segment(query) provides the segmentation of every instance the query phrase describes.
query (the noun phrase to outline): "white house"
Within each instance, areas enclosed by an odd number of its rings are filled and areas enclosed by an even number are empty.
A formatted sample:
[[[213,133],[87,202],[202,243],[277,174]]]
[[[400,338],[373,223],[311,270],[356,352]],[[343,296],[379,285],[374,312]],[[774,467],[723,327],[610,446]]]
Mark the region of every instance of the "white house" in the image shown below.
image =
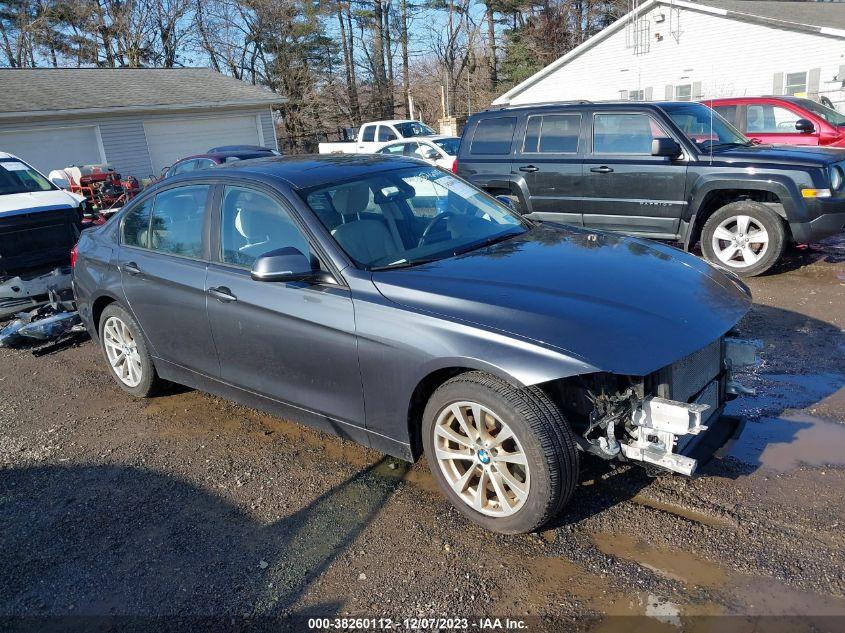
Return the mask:
[[[782,94],[807,95],[818,100],[827,99],[840,110],[845,110],[845,3],[749,0],[631,0],[631,12],[494,101],[498,105],[568,100],[697,100],[705,98]]]

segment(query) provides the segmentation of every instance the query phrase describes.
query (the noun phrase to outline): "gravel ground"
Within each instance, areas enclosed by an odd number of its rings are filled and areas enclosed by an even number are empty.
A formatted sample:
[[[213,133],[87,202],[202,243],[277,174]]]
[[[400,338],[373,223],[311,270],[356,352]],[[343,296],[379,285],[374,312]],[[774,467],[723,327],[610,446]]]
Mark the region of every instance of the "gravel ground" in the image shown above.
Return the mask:
[[[266,617],[360,617],[471,616],[524,618],[532,630],[620,630],[645,623],[670,630],[761,630],[756,616],[795,616],[765,620],[765,630],[843,630],[845,626],[845,386],[845,239],[833,239],[792,254],[777,273],[750,281],[756,305],[740,326],[743,333],[763,340],[762,366],[744,378],[759,394],[736,402],[734,410],[749,417],[743,437],[725,458],[712,461],[695,479],[667,476],[652,479],[640,468],[611,469],[583,459],[580,489],[556,524],[540,534],[509,537],[490,534],[467,522],[441,498],[423,461],[411,466],[361,447],[195,391],[180,388],[146,402],[129,398],[110,380],[98,351],[91,342],[38,359],[26,350],[0,350],[0,617],[73,616],[62,623],[93,624],[84,616],[118,616],[116,623],[150,625],[148,618],[227,618],[205,621],[216,626],[283,622]],[[5,624],[39,626],[44,620],[5,620]],[[716,621],[699,616],[736,616]]]

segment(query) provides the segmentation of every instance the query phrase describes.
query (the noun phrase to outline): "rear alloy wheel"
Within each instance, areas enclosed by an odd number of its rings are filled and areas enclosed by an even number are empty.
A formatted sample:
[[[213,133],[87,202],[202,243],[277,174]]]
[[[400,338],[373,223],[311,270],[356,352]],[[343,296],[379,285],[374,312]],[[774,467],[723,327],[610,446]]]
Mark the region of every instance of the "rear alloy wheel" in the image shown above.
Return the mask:
[[[749,201],[739,201],[720,208],[705,222],[701,238],[702,251],[707,259],[742,276],[756,276],[766,271],[780,259],[784,248],[785,232],[783,222],[777,214],[763,204]]]
[[[100,318],[100,339],[104,354],[113,376],[121,387],[130,394],[140,397],[144,397],[152,394],[160,382],[149,354],[138,324],[128,311],[114,303],[106,307]]]
[[[456,508],[473,521],[493,531],[512,534],[536,530],[558,514],[571,495],[577,481],[578,457],[568,424],[553,402],[538,388],[519,389],[496,377],[482,372],[468,372],[445,382],[430,398],[423,416],[423,444],[432,474],[445,494]]]

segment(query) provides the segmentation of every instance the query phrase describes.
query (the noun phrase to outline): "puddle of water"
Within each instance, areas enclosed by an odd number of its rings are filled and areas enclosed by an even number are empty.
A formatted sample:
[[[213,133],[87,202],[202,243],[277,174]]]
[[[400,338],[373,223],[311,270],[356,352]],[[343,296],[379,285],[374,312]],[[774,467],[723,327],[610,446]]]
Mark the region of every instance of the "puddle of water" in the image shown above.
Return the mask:
[[[757,389],[759,395],[752,397],[741,397],[728,403],[725,411],[729,414],[750,417],[775,416],[788,409],[801,409],[815,404],[833,394],[845,385],[845,376],[834,373],[808,374],[784,374],[752,373],[739,376],[741,382],[748,382]]]
[[[797,413],[778,418],[764,418],[748,420],[741,436],[727,454],[749,464],[764,467],[783,472],[791,470],[803,464],[811,466],[845,466],[845,425],[829,422],[807,415]]]
[[[664,577],[695,585],[710,586],[721,586],[727,579],[727,574],[721,567],[679,549],[668,550],[655,547],[644,541],[635,539],[625,534],[598,533],[590,536],[594,543],[605,554],[632,561]]]

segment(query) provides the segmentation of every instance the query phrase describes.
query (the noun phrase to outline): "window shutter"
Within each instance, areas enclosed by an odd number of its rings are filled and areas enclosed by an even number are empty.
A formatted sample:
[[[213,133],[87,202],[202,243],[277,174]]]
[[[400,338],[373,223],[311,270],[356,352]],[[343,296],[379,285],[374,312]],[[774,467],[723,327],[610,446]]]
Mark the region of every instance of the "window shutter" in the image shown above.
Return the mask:
[[[691,100],[698,100],[702,98],[702,82],[694,82],[692,85],[692,91]]]
[[[821,69],[819,68],[811,68],[808,74],[807,89],[808,96],[812,98],[818,98],[819,92],[820,77]]]
[[[841,82],[842,87],[845,87],[845,65],[840,65],[837,77],[837,81]]]
[[[772,95],[782,95],[784,86],[783,87],[783,83],[784,77],[782,72],[780,73],[775,73],[773,77],[773,86]]]
[[[674,99],[674,87],[672,84],[669,84],[665,85],[665,91],[664,96],[665,100],[669,100],[670,101]]]
[[[644,93],[644,100],[647,101],[652,101],[653,97],[653,88],[651,87],[646,87]]]

